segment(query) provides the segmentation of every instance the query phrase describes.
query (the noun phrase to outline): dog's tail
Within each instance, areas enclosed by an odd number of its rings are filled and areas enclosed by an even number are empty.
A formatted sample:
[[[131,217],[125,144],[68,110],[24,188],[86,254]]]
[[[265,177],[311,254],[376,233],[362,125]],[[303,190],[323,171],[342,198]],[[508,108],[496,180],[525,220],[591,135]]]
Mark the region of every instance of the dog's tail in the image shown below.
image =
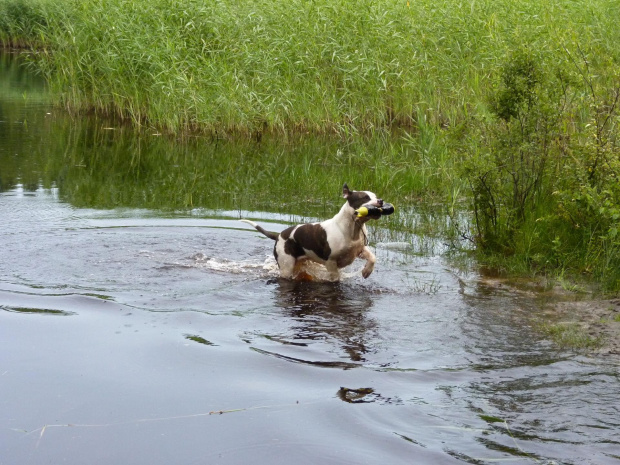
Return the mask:
[[[279,236],[279,233],[266,230],[259,225],[252,221],[244,219],[239,220],[241,221],[249,224],[252,226],[267,237],[273,240],[277,240]]]

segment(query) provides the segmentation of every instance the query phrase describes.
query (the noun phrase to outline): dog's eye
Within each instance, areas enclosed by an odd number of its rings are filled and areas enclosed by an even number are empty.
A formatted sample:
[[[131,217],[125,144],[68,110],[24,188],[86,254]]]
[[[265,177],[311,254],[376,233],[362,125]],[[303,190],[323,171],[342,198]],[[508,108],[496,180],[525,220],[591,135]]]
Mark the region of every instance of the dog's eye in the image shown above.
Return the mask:
[[[356,209],[369,202],[372,200],[370,196],[365,192],[354,192],[354,194],[350,195],[348,199],[350,205],[355,209]]]

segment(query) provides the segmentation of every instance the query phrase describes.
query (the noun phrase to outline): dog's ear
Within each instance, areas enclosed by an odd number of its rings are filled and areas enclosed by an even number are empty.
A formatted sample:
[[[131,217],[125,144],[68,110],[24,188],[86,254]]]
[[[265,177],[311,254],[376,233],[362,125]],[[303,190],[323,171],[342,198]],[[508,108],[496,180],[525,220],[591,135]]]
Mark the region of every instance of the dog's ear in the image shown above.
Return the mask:
[[[343,196],[346,200],[350,194],[352,192],[350,191],[348,186],[346,182],[343,186]]]

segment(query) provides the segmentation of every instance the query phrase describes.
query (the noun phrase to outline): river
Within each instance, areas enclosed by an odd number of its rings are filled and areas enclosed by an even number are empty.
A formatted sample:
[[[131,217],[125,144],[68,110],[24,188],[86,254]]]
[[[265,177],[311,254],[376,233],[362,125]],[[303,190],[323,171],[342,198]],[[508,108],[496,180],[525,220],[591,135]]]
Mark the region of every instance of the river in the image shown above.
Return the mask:
[[[535,328],[539,301],[531,295],[485,284],[478,274],[454,269],[439,247],[424,246],[424,237],[391,236],[380,223],[372,228],[371,243],[378,257],[375,271],[368,280],[361,279],[361,261],[351,266],[340,283],[281,281],[271,254],[272,242],[237,220],[243,216],[266,222],[273,231],[305,219],[288,199],[275,200],[241,182],[237,189],[221,180],[239,173],[218,171],[236,149],[235,142],[175,141],[172,147],[164,137],[86,117],[72,119],[50,103],[44,84],[8,54],[0,55],[0,463],[4,465],[49,463],[86,464],[264,464],[283,463],[310,464],[620,464],[620,365],[616,358],[580,355],[558,349]],[[334,215],[341,200],[337,195],[327,203],[316,201],[308,208],[310,218]]]

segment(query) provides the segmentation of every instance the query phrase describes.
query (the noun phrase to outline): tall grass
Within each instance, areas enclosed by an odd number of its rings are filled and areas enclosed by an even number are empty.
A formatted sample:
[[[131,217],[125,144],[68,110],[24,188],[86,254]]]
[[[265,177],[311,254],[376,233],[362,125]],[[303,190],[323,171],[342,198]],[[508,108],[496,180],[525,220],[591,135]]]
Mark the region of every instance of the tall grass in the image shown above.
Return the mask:
[[[47,8],[53,4],[40,1],[31,2],[27,0],[0,1],[0,43],[5,46],[20,48],[42,45],[41,40],[49,24],[48,21],[56,15]]]
[[[99,111],[119,115],[140,124],[148,123],[174,132],[193,129],[253,133],[268,130],[282,132],[299,131],[357,133],[392,127],[459,127],[473,114],[485,112],[485,101],[496,68],[507,52],[525,41],[565,61],[562,43],[575,37],[588,41],[597,40],[617,58],[618,31],[612,19],[619,16],[617,2],[610,0],[591,2],[490,0],[459,2],[452,0],[387,1],[303,0],[250,0],[242,2],[189,0],[94,0],[87,2],[64,0],[0,0],[0,30],[5,42],[13,37],[45,44],[40,63],[67,108]]]

